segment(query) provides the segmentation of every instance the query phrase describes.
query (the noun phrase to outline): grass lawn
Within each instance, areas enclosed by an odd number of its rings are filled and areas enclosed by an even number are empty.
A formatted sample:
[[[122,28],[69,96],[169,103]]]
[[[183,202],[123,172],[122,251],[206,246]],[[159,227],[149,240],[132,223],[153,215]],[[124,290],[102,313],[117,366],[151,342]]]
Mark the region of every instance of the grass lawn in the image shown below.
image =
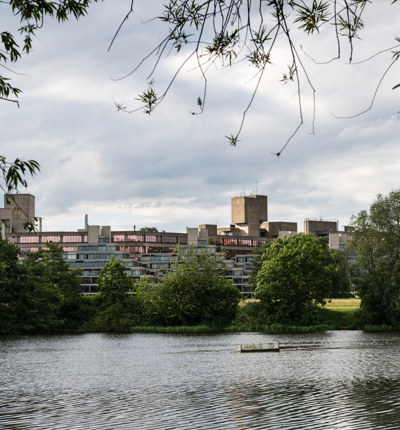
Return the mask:
[[[349,299],[333,299],[324,306],[324,315],[327,323],[333,325],[337,329],[355,329],[360,328],[360,323],[358,315],[358,311],[360,307],[360,299],[356,298],[351,298]]]
[[[350,309],[354,310],[359,309],[361,300],[358,298],[350,298],[348,299],[331,299],[325,306],[326,309],[339,310],[350,310]]]

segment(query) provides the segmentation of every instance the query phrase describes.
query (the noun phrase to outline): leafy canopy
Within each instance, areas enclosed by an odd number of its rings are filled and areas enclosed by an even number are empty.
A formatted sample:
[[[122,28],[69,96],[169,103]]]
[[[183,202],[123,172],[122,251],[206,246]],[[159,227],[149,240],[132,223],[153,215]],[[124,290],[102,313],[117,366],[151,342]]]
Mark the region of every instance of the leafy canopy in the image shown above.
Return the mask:
[[[240,296],[238,289],[224,277],[226,270],[222,255],[214,252],[213,248],[206,247],[198,248],[192,246],[179,249],[178,255],[172,264],[171,271],[156,285],[142,280],[137,286],[137,293],[145,309],[145,315],[154,323],[191,325],[203,322],[208,323],[216,322],[223,323],[230,321],[235,315],[237,306]]]
[[[400,190],[394,190],[386,196],[379,195],[370,207],[369,212],[365,210],[360,212],[352,221],[352,240],[350,244],[353,264],[352,271],[352,280],[356,287],[361,299],[361,308],[367,320],[374,324],[388,324],[398,327],[400,319]]]
[[[6,239],[0,239],[0,333],[6,334],[19,332],[27,333],[50,332],[64,330],[74,330],[86,319],[83,309],[83,299],[81,295],[81,279],[78,272],[69,269],[62,257],[62,249],[55,244],[49,244],[47,249],[42,249],[38,251],[28,253],[23,261],[19,261],[20,250]]]
[[[325,298],[328,297],[331,289],[332,269],[329,251],[322,241],[310,234],[299,233],[293,236],[275,240],[264,248],[261,259],[262,263],[256,277],[257,281],[256,296],[268,309],[271,313],[275,313],[280,322],[288,321],[292,322],[300,319],[303,312],[309,305],[318,304],[325,304]]]
[[[104,267],[100,273],[98,279],[98,285],[100,293],[109,301],[114,302],[120,301],[131,289],[132,285],[132,280],[126,272],[125,266],[117,259],[112,255],[109,262]]]

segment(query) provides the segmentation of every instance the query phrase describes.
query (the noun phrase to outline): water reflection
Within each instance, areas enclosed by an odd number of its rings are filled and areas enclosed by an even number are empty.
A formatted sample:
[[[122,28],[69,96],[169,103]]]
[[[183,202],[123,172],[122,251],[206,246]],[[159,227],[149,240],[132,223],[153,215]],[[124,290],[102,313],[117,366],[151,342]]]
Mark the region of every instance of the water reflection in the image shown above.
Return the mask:
[[[329,332],[323,334],[280,336],[241,334],[205,336],[140,335],[124,335],[116,336],[91,334],[79,336],[9,338],[0,340],[0,429],[259,429],[352,429],[398,429],[400,420],[400,336],[396,334],[371,334],[359,332]],[[288,348],[279,353],[257,354],[241,354],[236,352],[239,344],[256,343],[272,343],[277,340]]]

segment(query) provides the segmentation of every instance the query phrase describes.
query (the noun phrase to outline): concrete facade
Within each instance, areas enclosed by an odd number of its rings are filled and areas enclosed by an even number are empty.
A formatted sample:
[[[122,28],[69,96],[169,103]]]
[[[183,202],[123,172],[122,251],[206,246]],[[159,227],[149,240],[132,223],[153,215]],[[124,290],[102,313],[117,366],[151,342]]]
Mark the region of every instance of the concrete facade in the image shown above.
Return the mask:
[[[28,221],[34,223],[35,215],[35,197],[30,194],[14,194],[10,197],[4,196],[4,208],[0,210],[0,219],[5,229],[5,233],[21,232],[25,232],[25,225]]]
[[[284,236],[289,236],[297,233],[297,222],[266,222],[261,224],[261,228],[266,230],[268,232],[267,237],[275,239],[276,238]]]
[[[90,293],[97,291],[97,277],[101,270],[113,255],[121,261],[129,275],[136,281],[144,275],[156,280],[163,276],[169,269],[170,262],[180,247],[189,245],[198,246],[211,245],[218,252],[222,251],[226,252],[227,278],[232,280],[242,294],[252,297],[253,293],[247,282],[254,257],[253,250],[262,246],[265,242],[297,233],[297,223],[284,221],[268,222],[268,196],[254,196],[236,197],[232,199],[232,223],[229,227],[221,228],[214,224],[202,224],[197,228],[187,228],[185,233],[142,231],[131,230],[121,231],[113,231],[110,226],[89,225],[87,214],[85,218],[85,228],[75,231],[37,232],[27,232],[24,228],[25,221],[35,219],[35,198],[31,194],[16,195],[16,203],[22,210],[17,210],[8,203],[4,209],[0,209],[0,220],[3,234],[11,242],[17,245],[24,253],[48,247],[49,242],[58,243],[64,252],[64,257],[71,268],[81,268],[83,273],[85,292]],[[337,232],[337,222],[318,220],[305,220],[306,232],[321,236],[327,236],[331,249],[343,249],[348,237],[342,232]]]
[[[232,224],[235,224],[236,228],[244,235],[249,236],[260,236],[260,227],[262,223],[268,221],[268,200],[267,196],[259,195],[249,195],[251,196],[234,197],[231,201],[231,214]]]
[[[334,232],[338,231],[338,221],[317,219],[306,219],[304,222],[304,233],[310,233],[316,235],[316,236],[323,235],[330,232]]]

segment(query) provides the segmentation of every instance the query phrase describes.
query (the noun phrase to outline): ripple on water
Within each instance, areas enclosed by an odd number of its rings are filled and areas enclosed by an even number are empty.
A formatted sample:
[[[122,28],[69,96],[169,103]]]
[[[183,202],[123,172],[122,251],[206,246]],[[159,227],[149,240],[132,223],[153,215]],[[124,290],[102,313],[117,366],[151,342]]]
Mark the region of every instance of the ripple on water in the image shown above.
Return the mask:
[[[251,334],[207,336],[177,336],[143,335],[113,336],[94,335],[55,337],[12,338],[0,340],[0,428],[5,429],[274,429],[331,430],[398,429],[400,420],[400,338],[396,335],[373,335],[360,332],[330,332],[325,334],[283,336],[279,337]],[[238,344],[255,343],[270,343],[277,340],[291,347],[278,354],[240,354],[235,352]]]

